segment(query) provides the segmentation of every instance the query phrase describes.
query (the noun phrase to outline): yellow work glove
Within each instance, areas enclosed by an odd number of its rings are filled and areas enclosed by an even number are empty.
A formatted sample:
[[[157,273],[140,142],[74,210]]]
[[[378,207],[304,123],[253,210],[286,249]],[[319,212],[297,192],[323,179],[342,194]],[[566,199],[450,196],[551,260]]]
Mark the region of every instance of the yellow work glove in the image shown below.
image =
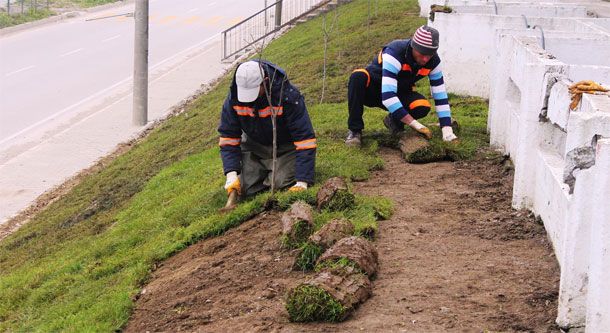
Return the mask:
[[[297,183],[291,187],[289,189],[290,192],[298,192],[303,191],[307,189],[308,185],[306,182],[297,181]]]
[[[427,139],[429,140],[432,139],[432,133],[430,129],[423,125],[419,122],[417,120],[413,119],[408,125],[416,131]]]
[[[409,114],[408,114],[402,118],[401,121],[409,126],[417,132],[424,137],[429,140],[432,138],[432,133],[430,129],[423,125],[415,119]]]
[[[241,193],[241,186],[239,178],[236,171],[232,171],[228,173],[227,172],[225,185],[224,187],[229,195],[232,191],[236,191],[239,196]]]

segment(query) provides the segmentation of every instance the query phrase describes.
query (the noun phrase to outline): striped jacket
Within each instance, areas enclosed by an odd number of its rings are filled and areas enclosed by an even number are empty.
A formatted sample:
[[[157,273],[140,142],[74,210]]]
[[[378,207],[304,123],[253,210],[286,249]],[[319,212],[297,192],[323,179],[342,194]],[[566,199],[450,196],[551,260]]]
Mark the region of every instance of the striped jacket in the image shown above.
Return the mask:
[[[271,96],[272,104],[278,106],[277,121],[277,141],[278,145],[293,143],[296,149],[295,174],[296,181],[302,181],[312,184],[314,180],[315,157],[317,144],[314,131],[307,111],[303,97],[296,87],[290,84],[284,71],[277,66],[266,61],[262,61],[265,76],[272,80]],[[225,174],[232,171],[241,172],[241,140],[242,132],[247,134],[248,138],[263,145],[272,146],[273,140],[271,109],[265,96],[260,97],[252,103],[242,103],[237,100],[237,89],[234,77],[229,93],[223,105],[220,122],[218,129],[220,136],[219,142],[224,172]],[[280,100],[280,92],[283,83],[283,93]]]
[[[412,49],[409,39],[393,41],[385,46],[372,62],[367,66],[367,70],[374,82],[381,82],[382,102],[385,107],[392,115],[394,119],[399,120],[408,114],[408,109],[404,107],[398,97],[412,91],[416,82],[425,77],[429,77],[431,90],[435,103],[435,107],[441,126],[451,126],[451,115],[449,103],[441,69],[439,56],[435,54],[425,66],[418,66],[412,55]]]

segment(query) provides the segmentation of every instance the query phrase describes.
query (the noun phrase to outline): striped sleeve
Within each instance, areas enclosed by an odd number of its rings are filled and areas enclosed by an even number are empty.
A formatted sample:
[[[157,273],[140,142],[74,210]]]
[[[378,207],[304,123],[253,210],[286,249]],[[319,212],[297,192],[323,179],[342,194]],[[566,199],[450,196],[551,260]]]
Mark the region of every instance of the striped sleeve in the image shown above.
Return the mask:
[[[431,92],[435,103],[435,107],[439,121],[441,127],[447,126],[451,126],[451,114],[450,107],[448,99],[448,95],[445,86],[442,72],[440,63],[430,72],[429,77]]]
[[[392,48],[384,48],[382,55],[382,84],[381,88],[382,102],[385,107],[390,113],[394,119],[399,120],[406,116],[407,112],[398,97],[397,92],[397,76],[402,67],[401,63],[397,59],[401,57]]]

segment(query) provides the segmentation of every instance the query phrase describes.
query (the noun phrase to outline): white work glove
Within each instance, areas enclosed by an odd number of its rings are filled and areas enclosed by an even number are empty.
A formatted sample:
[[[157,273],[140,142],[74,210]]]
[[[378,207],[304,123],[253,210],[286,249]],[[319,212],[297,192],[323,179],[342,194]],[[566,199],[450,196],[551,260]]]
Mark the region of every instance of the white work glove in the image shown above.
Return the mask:
[[[289,188],[289,191],[292,192],[297,192],[306,190],[308,188],[308,184],[306,182],[298,181],[297,180],[296,184]]]
[[[226,174],[226,180],[224,188],[229,194],[233,191],[237,191],[238,194],[241,194],[241,185],[236,171],[232,171]]]
[[[443,141],[448,142],[450,142],[458,139],[456,135],[453,132],[453,130],[451,126],[446,126],[441,128],[442,132]]]
[[[401,121],[409,126],[427,139],[430,140],[432,137],[432,132],[427,127],[423,125],[415,119],[410,115],[407,115],[401,119]]]

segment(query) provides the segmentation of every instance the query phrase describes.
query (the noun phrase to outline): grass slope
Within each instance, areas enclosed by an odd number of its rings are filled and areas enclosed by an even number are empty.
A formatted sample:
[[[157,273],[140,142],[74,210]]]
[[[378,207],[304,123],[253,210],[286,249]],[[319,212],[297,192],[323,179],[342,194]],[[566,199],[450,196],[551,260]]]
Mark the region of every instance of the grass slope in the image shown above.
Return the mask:
[[[33,21],[39,20],[55,15],[51,10],[43,9],[39,9],[35,11],[24,11],[23,13],[15,14],[10,14],[10,15],[5,12],[0,12],[0,29]]]
[[[101,170],[88,176],[68,194],[48,207],[18,231],[0,243],[0,331],[20,332],[41,331],[114,331],[121,328],[128,320],[135,296],[157,263],[198,240],[217,235],[262,210],[268,196],[264,194],[242,204],[230,214],[221,215],[216,212],[224,204],[223,177],[217,145],[216,127],[222,103],[228,88],[228,79],[224,78],[212,91],[196,100],[185,112],[170,119],[127,152],[114,160]],[[315,104],[321,90],[322,38],[321,17],[300,25],[269,45],[264,56],[284,67],[306,95],[310,112],[319,140],[316,174],[319,182],[331,176],[343,176],[353,180],[367,179],[370,170],[382,168],[382,162],[375,154],[379,143],[388,139],[381,121],[385,112],[378,110],[365,112],[367,126],[366,147],[361,150],[345,148],[342,141],[346,130],[347,107],[344,101],[347,79],[352,68],[364,66],[384,42],[410,35],[424,20],[415,16],[418,11],[416,0],[388,0],[379,2],[378,15],[367,29],[368,1],[359,1],[340,7],[339,20],[331,37],[326,104]],[[388,215],[388,204],[382,200],[358,198],[363,206],[370,205],[365,215]],[[316,187],[304,193],[295,195],[284,193],[277,197],[282,208],[301,196],[313,197]],[[476,111],[472,119],[481,122],[472,128],[476,138],[485,132],[485,114]],[[469,108],[470,99],[458,99],[464,103],[457,113],[459,119]],[[377,216],[359,217],[363,228]],[[322,221],[333,216],[321,216]]]
[[[33,0],[22,0],[24,3],[24,9],[21,14],[21,2],[11,3],[11,13],[10,15],[5,12],[0,12],[0,29],[29,22],[43,19],[57,14],[59,8],[64,10],[68,9],[72,9],[87,8],[106,4],[114,2],[119,2],[119,0],[50,0],[45,2],[41,1],[37,3]],[[37,10],[33,10],[36,6]]]

